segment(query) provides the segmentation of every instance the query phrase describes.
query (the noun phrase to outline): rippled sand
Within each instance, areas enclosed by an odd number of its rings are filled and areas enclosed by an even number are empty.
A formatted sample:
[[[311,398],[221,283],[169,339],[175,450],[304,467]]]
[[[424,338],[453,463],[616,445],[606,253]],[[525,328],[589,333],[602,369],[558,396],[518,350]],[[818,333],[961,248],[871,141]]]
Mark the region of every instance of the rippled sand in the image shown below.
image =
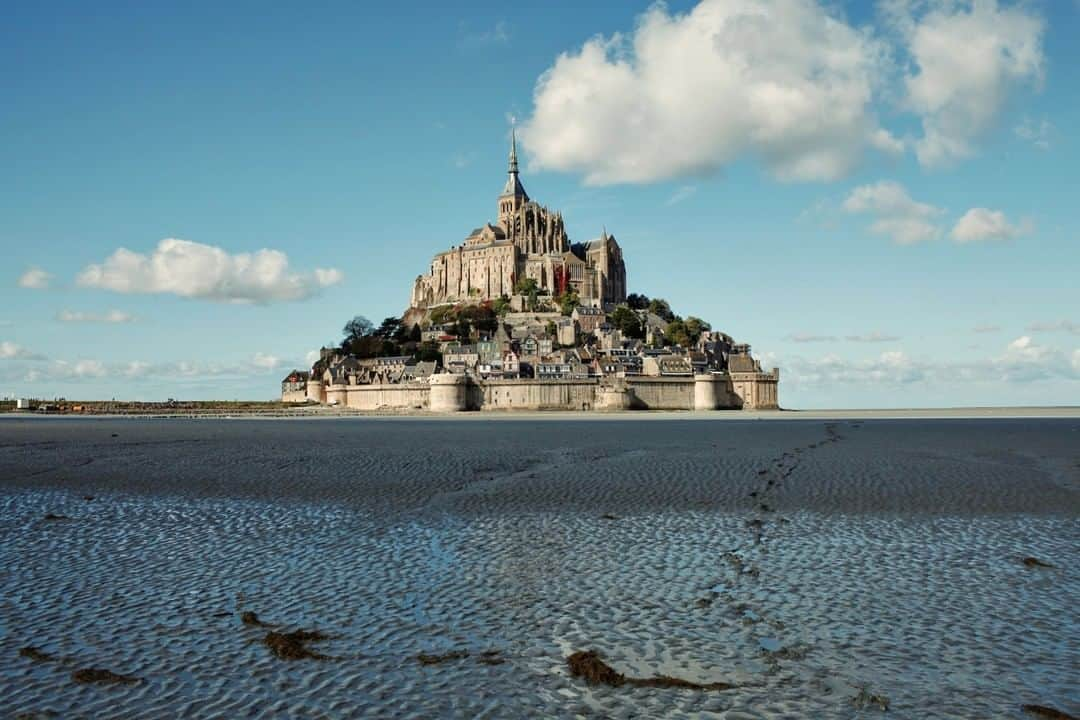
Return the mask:
[[[889,718],[1025,717],[1020,705],[1035,702],[1080,716],[1080,579],[1080,420],[979,420],[623,421],[550,419],[258,421],[0,420],[0,711],[42,717],[591,717],[842,718],[879,716],[878,698],[887,698]],[[567,672],[566,655],[595,648],[620,674],[736,684],[726,691],[588,685]],[[269,631],[319,630],[330,638],[307,646],[326,659],[280,660],[261,642]],[[134,683],[76,683],[73,672],[93,667],[140,679]],[[253,611],[273,628],[243,624],[243,611]],[[448,658],[422,665],[419,653]],[[1025,556],[1054,566],[1030,567]]]

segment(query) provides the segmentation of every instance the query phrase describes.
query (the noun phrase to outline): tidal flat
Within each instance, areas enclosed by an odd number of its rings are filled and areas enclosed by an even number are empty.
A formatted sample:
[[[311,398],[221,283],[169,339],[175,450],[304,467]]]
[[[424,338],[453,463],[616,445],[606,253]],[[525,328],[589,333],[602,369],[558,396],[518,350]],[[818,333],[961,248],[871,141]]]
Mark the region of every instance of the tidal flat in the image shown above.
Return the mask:
[[[559,416],[522,418],[277,420],[0,418],[0,715],[46,718],[276,717],[951,718],[1029,718],[1035,705],[1080,717],[1080,418],[816,419],[589,419]]]

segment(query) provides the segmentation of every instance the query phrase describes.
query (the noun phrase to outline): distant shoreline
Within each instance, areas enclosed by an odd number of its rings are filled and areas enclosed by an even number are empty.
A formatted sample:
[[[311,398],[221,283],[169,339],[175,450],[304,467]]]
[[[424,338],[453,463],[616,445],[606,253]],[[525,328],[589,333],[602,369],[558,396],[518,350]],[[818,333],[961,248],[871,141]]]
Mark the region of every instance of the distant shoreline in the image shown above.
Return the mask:
[[[552,410],[486,411],[443,413],[421,412],[364,412],[325,408],[276,408],[272,409],[209,407],[196,410],[182,409],[140,410],[128,412],[50,413],[19,411],[0,413],[0,418],[127,419],[158,419],[277,420],[396,419],[550,421],[613,420],[623,421],[642,420],[719,420],[723,421],[814,420],[1022,419],[1080,419],[1080,406],[1051,406],[1047,407],[958,407],[954,408],[830,409],[746,411],[742,410],[698,411],[647,411],[637,410],[613,412]]]

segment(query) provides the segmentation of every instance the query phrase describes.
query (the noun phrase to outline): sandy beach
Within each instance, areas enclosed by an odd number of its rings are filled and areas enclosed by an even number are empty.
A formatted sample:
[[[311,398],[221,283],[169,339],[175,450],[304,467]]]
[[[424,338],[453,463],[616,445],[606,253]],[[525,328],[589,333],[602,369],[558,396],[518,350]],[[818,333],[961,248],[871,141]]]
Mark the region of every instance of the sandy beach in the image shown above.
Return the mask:
[[[986,411],[936,415],[847,411],[745,415],[552,416],[239,420],[0,418],[0,575],[0,710],[9,717],[390,717],[1023,718],[1028,703],[1080,716],[1080,580],[1075,570],[1080,541],[1080,420],[1073,411]],[[590,649],[612,668],[607,685],[573,675],[566,658]]]

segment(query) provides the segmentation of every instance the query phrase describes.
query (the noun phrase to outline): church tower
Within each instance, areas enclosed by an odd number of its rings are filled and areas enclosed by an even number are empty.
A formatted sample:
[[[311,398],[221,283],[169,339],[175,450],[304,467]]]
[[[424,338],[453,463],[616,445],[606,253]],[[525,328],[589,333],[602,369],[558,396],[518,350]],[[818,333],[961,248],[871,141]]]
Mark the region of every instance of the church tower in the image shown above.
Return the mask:
[[[499,224],[506,230],[508,235],[512,234],[514,220],[519,210],[529,199],[520,181],[516,149],[516,131],[512,130],[512,140],[509,157],[508,170],[508,178],[502,194],[498,197],[498,212]]]

